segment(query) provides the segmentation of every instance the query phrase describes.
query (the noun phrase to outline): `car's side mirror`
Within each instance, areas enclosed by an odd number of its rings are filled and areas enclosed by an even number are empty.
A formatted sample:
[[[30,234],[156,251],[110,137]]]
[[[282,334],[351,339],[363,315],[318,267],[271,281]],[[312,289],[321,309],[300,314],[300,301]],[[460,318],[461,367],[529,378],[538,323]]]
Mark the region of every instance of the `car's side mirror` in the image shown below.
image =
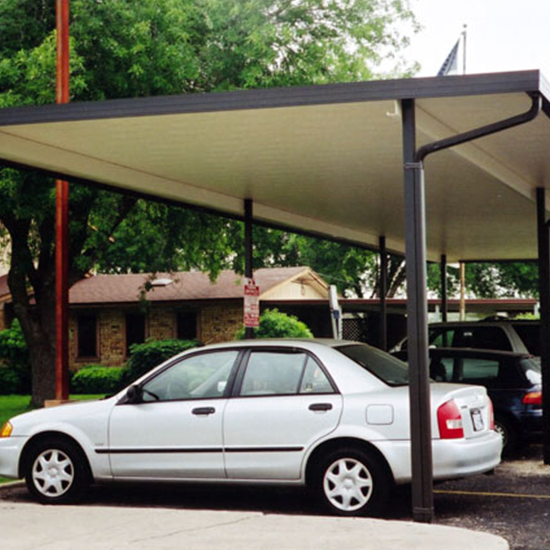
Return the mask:
[[[126,402],[129,403],[137,403],[141,402],[142,398],[142,392],[141,388],[137,385],[133,385],[128,388],[128,389],[126,393]]]

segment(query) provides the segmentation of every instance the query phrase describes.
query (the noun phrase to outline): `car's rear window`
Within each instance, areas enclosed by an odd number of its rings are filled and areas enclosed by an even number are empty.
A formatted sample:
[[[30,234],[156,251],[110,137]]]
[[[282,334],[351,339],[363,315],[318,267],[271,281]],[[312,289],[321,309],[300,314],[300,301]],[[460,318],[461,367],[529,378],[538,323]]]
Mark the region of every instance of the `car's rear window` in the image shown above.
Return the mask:
[[[365,345],[357,344],[351,344],[336,347],[337,350],[374,375],[386,383],[391,386],[399,386],[408,384],[408,369],[407,365],[398,359],[380,350]]]

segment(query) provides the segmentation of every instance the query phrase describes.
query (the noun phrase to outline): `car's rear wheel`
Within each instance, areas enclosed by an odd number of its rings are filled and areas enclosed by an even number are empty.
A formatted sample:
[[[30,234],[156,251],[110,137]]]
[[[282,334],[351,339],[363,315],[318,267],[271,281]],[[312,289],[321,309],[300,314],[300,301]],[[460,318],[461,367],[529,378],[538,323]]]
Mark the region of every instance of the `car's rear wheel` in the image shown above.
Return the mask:
[[[313,482],[313,489],[325,508],[338,515],[348,516],[367,515],[377,515],[382,511],[390,495],[392,484],[389,476],[379,458],[372,453],[357,448],[350,448],[334,451],[324,456],[317,467]]]
[[[28,490],[35,499],[43,503],[58,504],[74,502],[82,498],[91,482],[86,460],[82,452],[75,444],[60,438],[52,437],[39,442],[32,447],[27,458],[25,466],[25,479]]]

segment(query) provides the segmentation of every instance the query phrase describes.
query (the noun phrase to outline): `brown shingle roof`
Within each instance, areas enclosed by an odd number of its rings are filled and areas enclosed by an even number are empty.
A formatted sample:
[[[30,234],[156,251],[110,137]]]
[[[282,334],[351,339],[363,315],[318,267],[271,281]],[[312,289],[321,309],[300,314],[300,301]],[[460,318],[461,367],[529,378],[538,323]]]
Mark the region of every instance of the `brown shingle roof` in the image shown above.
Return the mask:
[[[166,286],[155,287],[146,293],[146,300],[152,301],[208,300],[215,299],[243,298],[243,291],[244,277],[239,275],[232,271],[223,271],[214,283],[209,280],[208,275],[199,272],[157,273],[156,279],[169,279],[174,281]],[[80,304],[133,303],[139,302],[141,289],[146,281],[150,280],[150,274],[130,274],[126,275],[97,275],[77,282],[70,290],[70,304]],[[310,270],[306,267],[288,267],[286,268],[270,268],[260,269],[254,272],[255,281],[259,286],[262,294],[277,285],[302,272]]]

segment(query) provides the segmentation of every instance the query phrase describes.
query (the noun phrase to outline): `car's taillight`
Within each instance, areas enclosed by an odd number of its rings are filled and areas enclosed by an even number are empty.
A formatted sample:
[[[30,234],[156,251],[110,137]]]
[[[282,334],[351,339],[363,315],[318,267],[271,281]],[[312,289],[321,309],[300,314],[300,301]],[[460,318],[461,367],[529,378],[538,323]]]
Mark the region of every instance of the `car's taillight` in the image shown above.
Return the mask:
[[[540,391],[536,391],[534,392],[530,392],[525,394],[522,399],[522,403],[526,405],[542,405],[542,392]]]
[[[494,409],[493,404],[490,398],[488,398],[489,418],[489,429],[494,431],[495,427],[494,413]]]
[[[438,408],[437,415],[439,430],[441,439],[455,439],[464,437],[464,433],[462,419],[459,409],[454,400],[450,400]]]

